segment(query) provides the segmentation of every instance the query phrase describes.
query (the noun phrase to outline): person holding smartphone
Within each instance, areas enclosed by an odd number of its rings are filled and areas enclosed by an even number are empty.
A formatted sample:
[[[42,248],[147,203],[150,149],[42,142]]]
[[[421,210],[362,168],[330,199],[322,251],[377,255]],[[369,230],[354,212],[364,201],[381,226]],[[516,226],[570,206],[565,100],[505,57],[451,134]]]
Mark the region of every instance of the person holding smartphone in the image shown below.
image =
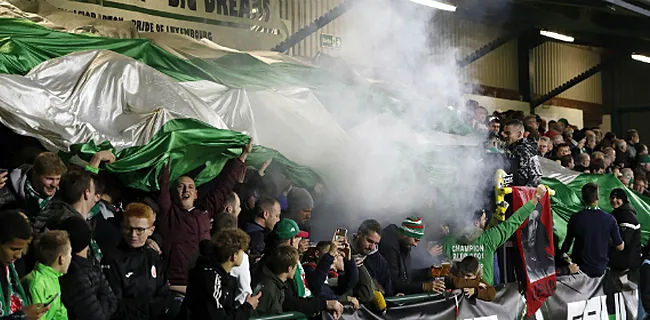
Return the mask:
[[[31,304],[30,300],[19,280],[14,263],[16,260],[20,259],[25,249],[32,240],[32,228],[25,215],[18,211],[9,211],[0,213],[0,320],[38,320],[49,311],[49,307],[41,303],[35,304]]]
[[[60,300],[61,290],[58,278],[67,273],[72,257],[70,240],[67,232],[59,230],[55,230],[46,232],[36,239],[34,243],[35,255],[37,263],[35,269],[22,280],[24,288],[28,291],[33,302],[38,303],[43,303],[49,307],[49,311],[40,319],[47,320],[68,320],[67,310]]]

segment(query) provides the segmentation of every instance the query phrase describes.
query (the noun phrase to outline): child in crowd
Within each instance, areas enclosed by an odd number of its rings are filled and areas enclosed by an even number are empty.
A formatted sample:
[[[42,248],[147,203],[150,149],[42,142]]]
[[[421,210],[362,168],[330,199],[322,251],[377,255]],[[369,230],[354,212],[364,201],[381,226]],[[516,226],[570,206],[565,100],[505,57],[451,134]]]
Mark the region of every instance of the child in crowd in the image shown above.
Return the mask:
[[[456,262],[452,267],[449,275],[446,280],[446,284],[447,288],[456,289],[462,289],[467,298],[475,297],[480,300],[491,301],[495,299],[496,295],[496,290],[482,279],[482,269],[478,259],[473,256],[468,256],[459,262]]]
[[[257,283],[253,286],[262,293],[256,313],[260,315],[278,314],[283,312],[283,307],[286,297],[284,292],[288,280],[293,278],[299,262],[299,254],[296,248],[286,245],[282,245],[274,248],[268,255],[261,270],[261,274]]]
[[[71,253],[72,249],[67,232],[58,230],[44,232],[34,243],[35,255],[37,263],[35,269],[22,280],[23,286],[29,293],[33,303],[41,303],[49,305],[49,310],[45,315],[40,318],[43,320],[68,320],[67,310],[60,299],[61,289],[59,283],[59,277],[67,273],[72,257]]]
[[[201,254],[197,260],[196,265],[189,271],[187,294],[183,302],[180,315],[177,319],[208,320],[249,319],[258,305],[260,294],[249,296],[242,305],[238,305],[235,300],[237,289],[237,280],[229,274],[233,267],[241,265],[244,257],[244,253],[248,248],[250,237],[240,229],[230,228],[232,229],[223,229],[214,234],[209,244],[201,246]]]

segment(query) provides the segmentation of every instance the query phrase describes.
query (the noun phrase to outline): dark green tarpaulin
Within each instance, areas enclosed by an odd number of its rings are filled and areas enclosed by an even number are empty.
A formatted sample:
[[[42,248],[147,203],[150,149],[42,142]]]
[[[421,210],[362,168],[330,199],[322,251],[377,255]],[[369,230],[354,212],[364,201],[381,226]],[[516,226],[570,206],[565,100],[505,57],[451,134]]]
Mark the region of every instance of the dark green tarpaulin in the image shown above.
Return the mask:
[[[547,185],[557,193],[551,198],[551,203],[554,220],[554,230],[562,242],[565,237],[567,224],[571,215],[585,208],[581,200],[581,189],[586,183],[593,182],[599,184],[599,207],[607,212],[611,212],[612,208],[609,202],[609,195],[612,190],[616,188],[624,188],[631,204],[637,209],[637,217],[642,227],[642,243],[644,246],[650,235],[650,198],[641,195],[637,192],[626,187],[612,174],[582,174],[566,185],[555,179],[544,178],[543,183]]]
[[[173,180],[205,164],[205,168],[195,177],[196,184],[200,185],[216,177],[223,167],[227,160],[239,156],[242,148],[250,140],[248,136],[234,131],[217,129],[197,120],[189,119],[178,119],[167,122],[147,145],[126,148],[116,153],[117,160],[113,163],[105,165],[106,170],[117,175],[126,186],[147,191],[159,189],[157,177],[167,163],[171,163],[170,178]],[[273,149],[255,146],[247,161],[249,165],[260,167],[262,163],[269,159],[282,165],[287,177],[293,181],[299,186],[310,187],[314,185],[318,179],[318,174],[309,168],[295,164]],[[114,148],[107,141],[97,145],[92,141],[84,144],[77,144],[70,147],[71,152],[62,154],[64,159],[70,159],[74,154],[87,161],[97,152],[103,150],[110,150],[114,152]]]

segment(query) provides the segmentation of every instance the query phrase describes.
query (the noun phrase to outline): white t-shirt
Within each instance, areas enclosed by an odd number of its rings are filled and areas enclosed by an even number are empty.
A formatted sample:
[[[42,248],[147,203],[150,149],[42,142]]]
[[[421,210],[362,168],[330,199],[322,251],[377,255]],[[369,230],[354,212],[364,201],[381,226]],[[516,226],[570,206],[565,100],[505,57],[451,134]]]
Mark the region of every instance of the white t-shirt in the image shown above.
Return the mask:
[[[251,283],[251,279],[249,259],[248,254],[244,253],[243,261],[241,265],[236,267],[233,267],[230,272],[230,275],[236,278],[238,282],[237,295],[235,300],[241,304],[245,303],[246,299],[248,295],[252,294]]]

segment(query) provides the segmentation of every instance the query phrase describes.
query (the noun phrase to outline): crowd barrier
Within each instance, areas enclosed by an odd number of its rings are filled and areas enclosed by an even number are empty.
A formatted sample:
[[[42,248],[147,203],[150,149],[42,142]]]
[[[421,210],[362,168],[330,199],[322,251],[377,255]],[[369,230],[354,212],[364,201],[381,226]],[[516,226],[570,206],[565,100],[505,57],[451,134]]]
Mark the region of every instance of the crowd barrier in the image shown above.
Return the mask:
[[[459,292],[455,292],[450,295],[439,295],[421,294],[386,298],[388,309],[383,313],[362,306],[358,311],[347,311],[341,316],[343,320],[398,319],[475,320],[525,319],[525,298],[516,282],[497,287],[497,296],[494,301],[488,302],[472,299],[467,299]],[[628,320],[636,319],[638,306],[637,285],[628,280],[627,275],[616,275],[608,274],[600,278],[591,278],[581,275],[575,275],[558,277],[556,291],[533,316],[526,319],[544,320],[567,319],[605,319]],[[301,320],[308,318],[298,313],[286,313],[278,315],[253,318],[261,320]],[[332,320],[330,314],[323,314],[323,320]]]

